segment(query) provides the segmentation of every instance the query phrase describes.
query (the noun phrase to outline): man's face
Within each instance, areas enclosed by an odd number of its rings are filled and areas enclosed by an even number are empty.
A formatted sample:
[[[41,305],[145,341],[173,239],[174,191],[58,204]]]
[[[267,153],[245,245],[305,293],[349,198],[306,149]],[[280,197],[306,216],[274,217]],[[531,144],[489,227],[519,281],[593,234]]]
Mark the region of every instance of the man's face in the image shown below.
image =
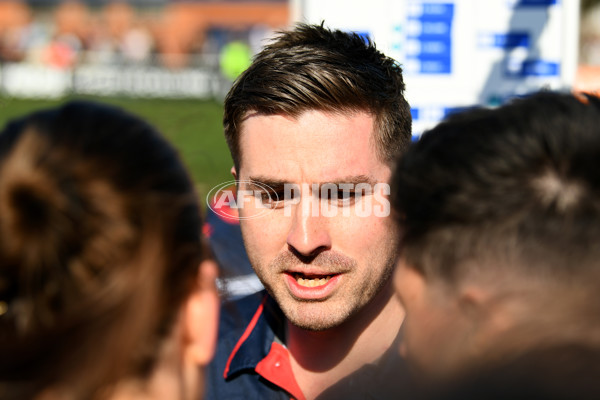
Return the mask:
[[[297,118],[280,115],[250,115],[243,123],[240,140],[242,157],[237,177],[239,181],[238,198],[265,185],[272,187],[282,201],[264,201],[272,207],[267,212],[252,201],[246,201],[240,211],[242,233],[250,260],[257,274],[269,292],[276,300],[286,316],[294,325],[311,330],[323,330],[337,326],[363,308],[390,280],[395,261],[398,237],[390,218],[386,189],[391,173],[390,168],[376,156],[373,140],[374,117],[365,112],[347,114],[306,111]],[[372,192],[361,189],[376,186]]]
[[[417,270],[406,264],[405,260],[401,257],[398,263],[394,278],[394,285],[396,293],[405,310],[405,316],[402,329],[403,333],[402,337],[401,352],[419,374],[423,374],[431,378],[446,378],[457,372],[471,355],[473,332],[470,328],[468,302],[461,304],[451,289],[440,281],[429,281]]]

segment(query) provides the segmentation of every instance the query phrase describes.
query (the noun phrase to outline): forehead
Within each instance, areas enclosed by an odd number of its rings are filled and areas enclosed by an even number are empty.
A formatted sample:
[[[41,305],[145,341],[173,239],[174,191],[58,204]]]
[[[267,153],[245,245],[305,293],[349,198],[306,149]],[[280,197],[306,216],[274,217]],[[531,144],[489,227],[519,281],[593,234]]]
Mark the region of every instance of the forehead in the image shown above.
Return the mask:
[[[377,156],[374,144],[374,117],[367,112],[337,113],[309,110],[297,116],[250,114],[243,122],[240,136],[241,154],[241,173],[247,177],[255,175],[266,176],[284,180],[321,181],[331,181],[342,176],[363,175],[370,176],[377,180],[387,179],[386,173],[390,169]]]

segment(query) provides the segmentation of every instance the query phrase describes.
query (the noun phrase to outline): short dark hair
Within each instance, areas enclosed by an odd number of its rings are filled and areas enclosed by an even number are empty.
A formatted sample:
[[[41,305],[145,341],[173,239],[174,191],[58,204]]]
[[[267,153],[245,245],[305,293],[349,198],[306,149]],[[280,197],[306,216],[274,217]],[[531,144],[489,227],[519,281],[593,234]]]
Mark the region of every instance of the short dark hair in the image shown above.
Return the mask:
[[[515,272],[557,282],[578,282],[597,286],[600,273],[600,114],[600,99],[592,96],[581,98],[568,94],[541,92],[514,101],[496,109],[475,109],[452,116],[423,135],[400,160],[392,180],[392,204],[403,232],[403,254],[407,263],[429,277],[440,278],[453,284],[464,275],[484,268]]]
[[[371,41],[357,34],[328,29],[321,25],[298,24],[294,30],[283,32],[257,55],[250,66],[236,81],[225,99],[224,131],[236,168],[240,167],[241,156],[239,142],[241,125],[248,111],[266,115],[283,114],[295,117],[308,110],[338,112],[367,111],[375,116],[375,145],[379,156],[385,162],[392,163],[411,141],[411,120],[410,108],[404,97],[405,86],[401,68],[397,62],[378,51]]]
[[[0,136],[0,305],[0,398],[32,398],[43,389],[67,387],[74,398],[94,398],[98,391],[120,379],[143,376],[151,371],[161,342],[171,330],[181,305],[193,287],[202,255],[200,239],[200,214],[193,184],[175,150],[155,129],[137,117],[110,106],[86,102],[72,102],[60,107],[36,112],[8,124]]]

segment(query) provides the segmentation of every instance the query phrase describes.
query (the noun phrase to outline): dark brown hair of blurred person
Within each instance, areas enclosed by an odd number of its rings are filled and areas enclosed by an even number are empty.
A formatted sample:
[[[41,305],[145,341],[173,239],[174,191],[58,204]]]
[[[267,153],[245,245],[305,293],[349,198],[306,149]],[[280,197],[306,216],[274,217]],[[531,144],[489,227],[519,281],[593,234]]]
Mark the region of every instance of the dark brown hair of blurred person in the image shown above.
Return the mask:
[[[150,126],[138,118],[116,108],[88,102],[72,102],[58,108],[39,111],[9,123],[0,135],[0,355],[0,399],[53,399],[136,398],[198,398],[202,380],[201,366],[210,360],[214,345],[218,304],[214,284],[215,267],[203,260],[200,232],[201,220],[193,185],[174,148]]]
[[[225,136],[230,149],[236,170],[240,171],[240,151],[239,140],[241,124],[249,114],[270,115],[280,114],[296,117],[308,110],[335,112],[368,111],[374,115],[376,127],[375,145],[381,160],[391,163],[410,144],[411,120],[410,108],[404,97],[405,86],[400,65],[377,50],[372,41],[355,33],[350,34],[337,30],[329,30],[323,26],[299,24],[295,29],[282,32],[254,58],[252,65],[237,79],[225,100],[224,123]]]
[[[512,102],[496,109],[474,109],[451,117],[423,135],[400,160],[392,182],[392,204],[403,232],[402,252],[395,278],[396,290],[407,311],[404,326],[404,352],[417,368],[433,376],[447,376],[474,365],[508,360],[530,349],[574,343],[597,348],[600,344],[600,115],[600,100],[594,96],[578,97],[568,94],[541,92]]]

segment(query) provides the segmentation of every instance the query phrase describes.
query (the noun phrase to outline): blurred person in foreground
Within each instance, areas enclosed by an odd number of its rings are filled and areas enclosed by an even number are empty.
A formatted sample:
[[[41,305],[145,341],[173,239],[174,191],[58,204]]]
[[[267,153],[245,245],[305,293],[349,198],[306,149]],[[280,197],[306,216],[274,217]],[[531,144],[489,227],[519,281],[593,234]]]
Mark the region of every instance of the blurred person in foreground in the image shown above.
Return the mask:
[[[207,396],[212,399],[252,398],[269,399],[313,399],[318,397],[357,398],[379,397],[385,386],[402,380],[403,363],[395,348],[404,312],[393,293],[391,278],[397,255],[399,235],[389,214],[388,185],[392,164],[411,141],[411,119],[409,106],[404,97],[404,84],[400,65],[377,50],[371,42],[358,35],[313,25],[298,25],[295,29],[283,32],[257,55],[252,64],[236,81],[225,100],[224,130],[234,163],[232,173],[236,178],[241,230],[250,262],[266,290],[223,309],[238,311],[222,313],[217,353],[209,369]]]
[[[392,204],[403,232],[402,252],[395,277],[396,291],[406,310],[402,351],[427,383],[457,380],[464,375],[470,376],[460,398],[600,398],[598,378],[600,346],[600,100],[596,98],[541,92],[494,109],[476,109],[451,117],[423,135],[400,160],[392,181]],[[577,397],[581,391],[595,394],[590,397]]]
[[[8,124],[0,136],[0,398],[51,400],[74,399],[190,399],[199,397],[203,387],[203,372],[199,367],[209,363],[215,347],[218,302],[214,282],[216,267],[204,259],[200,239],[201,221],[193,185],[176,152],[154,129],[138,118],[112,107],[84,102],[74,102],[57,108],[39,111]]]

